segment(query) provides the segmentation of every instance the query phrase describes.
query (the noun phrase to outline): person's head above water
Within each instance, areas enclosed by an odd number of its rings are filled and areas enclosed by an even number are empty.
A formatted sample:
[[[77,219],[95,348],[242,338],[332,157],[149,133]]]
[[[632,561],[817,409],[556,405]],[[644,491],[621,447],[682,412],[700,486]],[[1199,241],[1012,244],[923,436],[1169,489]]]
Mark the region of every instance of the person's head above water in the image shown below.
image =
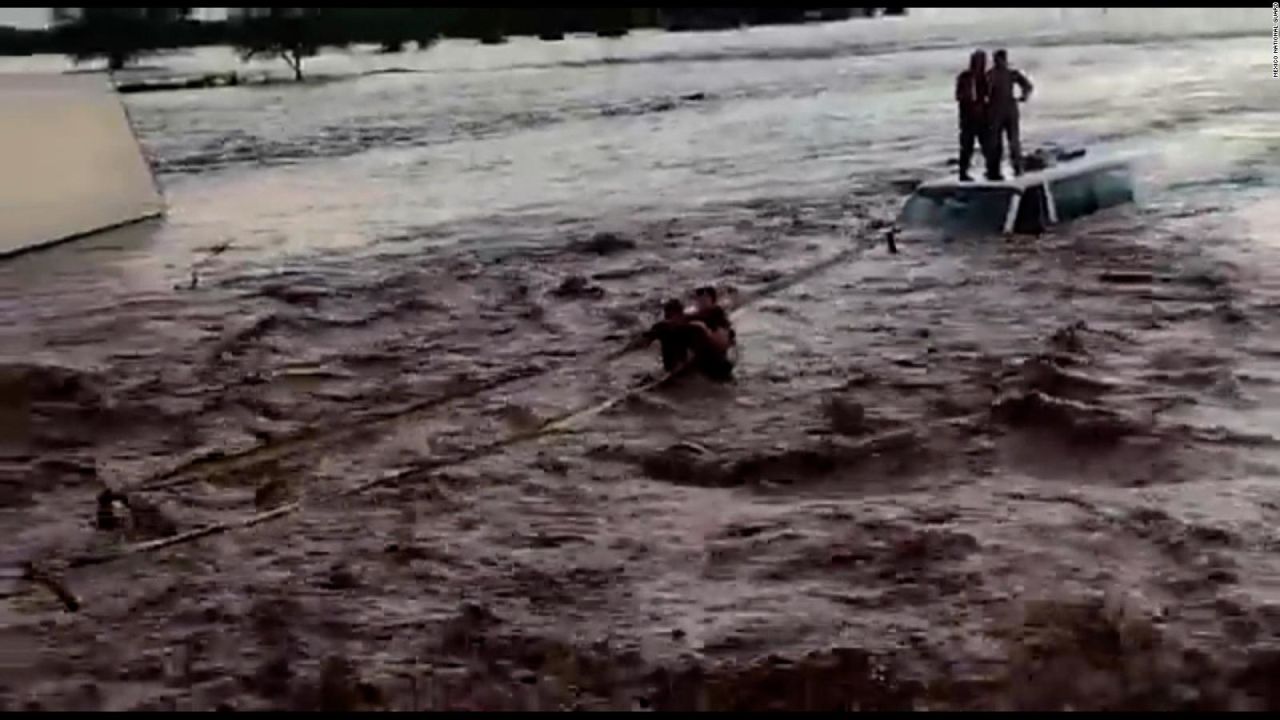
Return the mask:
[[[663,305],[663,315],[664,319],[671,320],[677,319],[683,316],[685,311],[683,302],[678,299],[669,299]]]
[[[987,60],[987,56],[984,50],[975,50],[970,57],[970,69],[976,72],[981,72],[985,71]]]
[[[1003,49],[998,49],[993,55],[994,66],[998,68],[1005,68],[1008,64],[1008,60],[1007,51]]]
[[[699,310],[706,310],[716,306],[717,302],[717,292],[714,287],[708,286],[696,288],[694,294],[695,298],[695,302]]]

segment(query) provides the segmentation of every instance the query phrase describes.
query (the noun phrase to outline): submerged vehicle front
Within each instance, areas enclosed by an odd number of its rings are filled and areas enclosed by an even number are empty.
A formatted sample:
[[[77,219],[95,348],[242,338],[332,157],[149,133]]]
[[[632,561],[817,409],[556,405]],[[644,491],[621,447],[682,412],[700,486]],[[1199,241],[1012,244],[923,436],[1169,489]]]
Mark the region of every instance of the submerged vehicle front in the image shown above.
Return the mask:
[[[899,217],[899,223],[904,229],[931,230],[950,236],[990,235],[1003,233],[1017,192],[1014,188],[992,183],[988,184],[958,183],[939,184],[920,186],[908,200]]]
[[[1082,160],[1083,151],[1052,154],[1036,152],[1027,159],[1037,161],[1033,171],[1009,180],[989,181],[963,181],[953,178],[944,178],[921,184],[905,204],[897,224],[911,235],[940,235],[946,238],[1008,234],[1039,234],[1051,226],[1070,221],[1134,200],[1133,183],[1128,160],[1120,157]]]

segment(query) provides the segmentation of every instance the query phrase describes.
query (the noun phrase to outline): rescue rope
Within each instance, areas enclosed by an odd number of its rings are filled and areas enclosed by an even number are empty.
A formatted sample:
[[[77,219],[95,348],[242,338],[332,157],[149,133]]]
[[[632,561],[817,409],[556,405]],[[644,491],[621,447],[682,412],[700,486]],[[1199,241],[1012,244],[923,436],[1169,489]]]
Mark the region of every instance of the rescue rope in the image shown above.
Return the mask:
[[[376,477],[347,489],[318,495],[313,502],[351,497],[380,486],[418,479],[445,468],[453,467],[494,454],[502,450],[555,434],[570,432],[577,423],[601,413],[631,398],[659,387],[676,377],[690,365],[688,360],[683,365],[659,377],[587,407],[566,412],[544,421],[534,428],[512,434],[458,453],[427,460],[410,467]],[[146,554],[234,530],[248,528],[291,515],[304,507],[303,500],[298,500],[273,509],[233,520],[204,526],[175,536],[129,545],[109,553],[72,557],[67,564],[68,568],[80,568],[105,564],[129,557]],[[871,245],[865,243],[844,250],[810,267],[769,284],[740,300],[730,312],[730,316],[738,316],[749,306],[762,299],[778,293],[850,259],[861,255]],[[510,378],[486,384],[491,389],[518,379]],[[170,487],[178,483],[172,482],[167,485],[152,484],[149,488]],[[400,411],[391,417],[400,417],[411,411]],[[182,477],[174,480],[190,482]]]

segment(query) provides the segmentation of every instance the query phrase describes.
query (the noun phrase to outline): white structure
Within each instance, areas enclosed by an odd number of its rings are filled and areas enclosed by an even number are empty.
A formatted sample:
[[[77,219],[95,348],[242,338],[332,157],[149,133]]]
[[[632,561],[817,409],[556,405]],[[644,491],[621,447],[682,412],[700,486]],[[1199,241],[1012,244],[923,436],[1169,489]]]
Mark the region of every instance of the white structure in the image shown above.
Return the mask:
[[[0,257],[161,215],[164,202],[120,100],[103,75],[0,75],[0,175]]]
[[[956,234],[1037,234],[1054,225],[1075,220],[1114,206],[1134,202],[1131,158],[1119,155],[1081,159],[1084,152],[1015,178],[997,181],[961,181],[954,177],[945,177],[920,184],[905,204],[898,221],[902,227]]]

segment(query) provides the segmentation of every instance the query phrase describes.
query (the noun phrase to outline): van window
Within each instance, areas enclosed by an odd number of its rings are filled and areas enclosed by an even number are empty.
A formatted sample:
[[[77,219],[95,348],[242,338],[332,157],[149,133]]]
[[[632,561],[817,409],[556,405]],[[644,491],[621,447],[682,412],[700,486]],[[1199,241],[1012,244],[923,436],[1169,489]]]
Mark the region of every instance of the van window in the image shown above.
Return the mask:
[[[927,227],[955,233],[999,233],[1003,231],[1014,191],[1008,188],[992,187],[939,187],[918,189],[903,209],[901,220],[903,225],[911,227]]]
[[[1054,181],[1051,185],[1056,209],[1059,222],[1068,222],[1086,216],[1095,212],[1099,209],[1099,204],[1093,191],[1091,180],[1086,174]]]
[[[1091,214],[1102,209],[1133,201],[1132,181],[1125,166],[1113,166],[1098,169],[1052,182],[1051,187],[1059,222],[1066,222]]]
[[[1094,188],[1101,208],[1107,208],[1131,202],[1134,200],[1133,182],[1127,167],[1113,167],[1100,169],[1094,173]]]

